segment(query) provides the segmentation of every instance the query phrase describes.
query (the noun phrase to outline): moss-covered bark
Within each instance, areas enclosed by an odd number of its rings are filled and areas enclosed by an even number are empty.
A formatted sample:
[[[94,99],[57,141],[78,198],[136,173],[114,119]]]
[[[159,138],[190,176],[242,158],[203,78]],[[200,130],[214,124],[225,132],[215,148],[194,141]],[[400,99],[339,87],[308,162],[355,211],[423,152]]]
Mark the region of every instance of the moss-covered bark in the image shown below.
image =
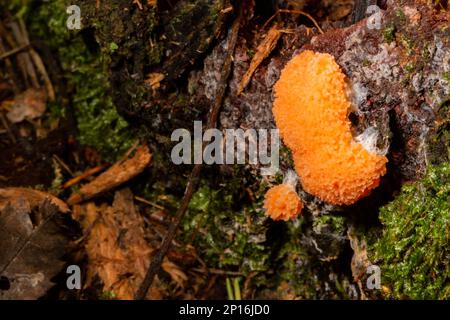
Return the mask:
[[[67,115],[66,108],[70,103],[76,119],[78,131],[78,140],[82,145],[92,147],[101,153],[106,160],[113,160],[131,146],[135,139],[133,130],[129,125],[118,113],[112,100],[108,75],[110,59],[108,55],[101,52],[92,35],[85,31],[69,30],[66,26],[67,16],[66,9],[72,2],[63,0],[58,0],[39,4],[30,4],[29,10],[30,14],[26,15],[29,25],[31,37],[35,40],[41,41],[52,50],[61,67],[63,83],[55,83],[60,89],[62,85],[65,89],[58,92],[58,102],[50,109],[58,115]],[[69,96],[62,96],[62,92],[66,93]]]
[[[383,225],[382,235],[379,239],[371,244],[370,258],[373,263],[379,264],[382,274],[382,282],[389,290],[387,297],[415,299],[450,299],[450,233],[450,164],[445,164],[437,167],[429,167],[427,174],[422,180],[403,187],[396,199],[380,209],[380,219]]]

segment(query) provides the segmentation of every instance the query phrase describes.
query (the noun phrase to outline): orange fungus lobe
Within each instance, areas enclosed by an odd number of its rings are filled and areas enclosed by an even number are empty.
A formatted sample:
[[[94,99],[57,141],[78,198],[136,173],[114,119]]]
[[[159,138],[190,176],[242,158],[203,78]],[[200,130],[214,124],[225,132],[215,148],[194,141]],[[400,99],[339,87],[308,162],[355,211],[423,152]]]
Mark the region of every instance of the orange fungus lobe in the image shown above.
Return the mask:
[[[365,149],[363,145],[354,140],[351,131],[351,124],[347,117],[351,107],[351,103],[348,96],[348,87],[345,76],[331,55],[309,51],[304,51],[288,62],[275,86],[275,98],[273,109],[276,124],[285,143],[292,151],[296,171],[300,178],[303,188],[308,192],[331,204],[340,205],[350,205],[368,194],[379,185],[380,177],[386,173],[386,157]]]

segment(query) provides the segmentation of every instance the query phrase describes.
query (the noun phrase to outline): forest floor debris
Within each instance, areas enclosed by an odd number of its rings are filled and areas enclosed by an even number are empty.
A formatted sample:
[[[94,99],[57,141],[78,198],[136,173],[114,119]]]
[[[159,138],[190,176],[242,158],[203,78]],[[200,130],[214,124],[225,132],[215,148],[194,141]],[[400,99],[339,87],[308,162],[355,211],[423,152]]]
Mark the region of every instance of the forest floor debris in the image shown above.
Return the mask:
[[[114,165],[91,182],[83,186],[68,199],[68,204],[73,205],[90,199],[96,196],[112,189],[126,182],[139,174],[147,167],[151,160],[151,155],[148,147],[145,145],[137,148],[136,152],[132,158],[121,160]]]
[[[37,299],[45,295],[48,290],[53,287],[52,278],[60,272],[64,264],[63,258],[69,242],[69,233],[65,224],[63,215],[67,213],[68,209],[62,201],[42,192],[24,189],[0,189],[0,270],[2,285],[0,292],[0,299]]]
[[[135,206],[133,199],[133,195],[129,189],[123,189],[115,192],[114,200],[112,206],[104,204],[98,206],[92,202],[74,206],[74,218],[80,221],[86,233],[84,242],[87,256],[87,278],[86,287],[94,286],[97,276],[103,285],[102,296],[109,292],[114,294],[115,299],[132,299],[135,294],[149,264],[154,248],[150,247],[146,239],[143,220]],[[184,272],[166,258],[162,265],[163,270],[168,273],[176,285],[183,289],[187,278]],[[160,283],[153,290],[149,291],[147,298],[152,299],[158,299],[163,297]]]

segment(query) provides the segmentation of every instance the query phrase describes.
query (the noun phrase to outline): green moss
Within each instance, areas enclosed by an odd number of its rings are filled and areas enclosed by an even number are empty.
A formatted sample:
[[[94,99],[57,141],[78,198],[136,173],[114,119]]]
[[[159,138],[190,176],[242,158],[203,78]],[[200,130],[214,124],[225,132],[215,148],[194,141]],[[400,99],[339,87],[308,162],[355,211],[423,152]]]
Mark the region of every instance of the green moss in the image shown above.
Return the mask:
[[[204,183],[194,195],[189,206],[189,212],[183,223],[183,233],[187,241],[193,240],[194,246],[203,253],[203,257],[209,266],[213,267],[238,270],[246,274],[268,270],[267,261],[269,254],[268,250],[263,244],[265,237],[264,216],[260,209],[262,205],[260,201],[238,208],[234,208],[238,202],[236,198],[241,196],[242,189],[236,186],[237,180],[229,182],[225,188],[218,190],[213,189]]]
[[[424,60],[424,62],[429,62],[431,57],[429,45],[428,43],[426,44],[422,47],[422,50],[421,55]]]
[[[278,255],[280,266],[277,271],[278,283],[286,282],[290,284],[294,292],[298,295],[305,298],[310,299],[315,297],[316,292],[315,288],[319,285],[317,278],[310,277],[310,267],[308,263],[309,259],[307,252],[303,248],[301,240],[302,228],[304,221],[303,217],[300,216],[299,223],[287,225],[286,236],[288,240],[283,245]]]
[[[308,299],[342,299],[349,298],[347,290],[348,290],[349,282],[344,275],[335,271],[335,266],[341,263],[336,260],[326,260],[320,259],[315,249],[311,250],[309,239],[319,240],[311,234],[305,234],[310,227],[307,217],[300,216],[297,221],[286,223],[283,231],[284,237],[281,247],[276,251],[274,279],[270,278],[267,282],[282,285],[283,283],[287,284],[290,290],[297,298]],[[344,218],[327,215],[316,218],[313,224],[314,234],[323,232],[330,235],[334,233],[341,233],[345,227],[345,222]]]
[[[450,73],[449,72],[445,72],[447,73],[444,73],[443,79],[446,80],[450,85]]]
[[[435,130],[435,134],[431,135],[429,146],[429,156],[431,164],[439,164],[443,162],[450,161],[450,96],[449,99],[443,102],[436,112],[437,120],[437,125]]]
[[[367,59],[366,58],[362,61],[362,65],[366,67],[367,67],[371,66],[371,62]]]
[[[291,150],[286,146],[283,143],[280,147],[280,162],[282,166],[280,167],[293,168],[295,167],[293,159]]]
[[[114,292],[110,291],[105,291],[103,292],[102,292],[99,298],[101,300],[113,300],[117,299],[117,296]]]
[[[67,30],[66,23],[67,15],[65,11],[68,2],[61,0],[42,3],[29,17],[31,24],[31,34],[45,40],[52,50],[56,52],[61,64],[68,90],[72,95],[72,102],[78,126],[78,139],[81,144],[95,148],[102,154],[105,159],[113,160],[125,150],[129,148],[134,140],[132,132],[124,119],[119,116],[108,92],[109,88],[107,69],[109,58],[97,50],[90,48],[80,32]],[[49,110],[55,112],[57,117],[62,111],[55,107]],[[111,50],[116,49],[111,43]]]
[[[331,232],[339,234],[343,232],[344,232],[345,228],[346,228],[345,223],[345,218],[341,216],[327,215],[322,215],[315,219],[313,223],[313,227],[318,230],[325,227],[329,229]]]
[[[404,12],[400,9],[399,8],[396,12],[396,17],[401,21],[399,22],[403,23],[407,22],[407,18]]]
[[[388,286],[394,298],[425,299],[450,299],[450,254],[448,249],[450,244],[449,232],[450,226],[450,164],[444,164],[437,167],[430,167],[425,178],[413,184],[404,186],[396,199],[381,209],[380,214],[380,219],[384,227],[382,235],[371,247],[371,261],[379,265],[381,269],[383,285]]]
[[[115,42],[111,42],[109,47],[111,52],[112,52],[112,53],[118,49],[119,49],[119,47]]]
[[[415,69],[415,65],[412,63],[410,63],[405,66],[405,70],[409,73],[412,73]]]
[[[0,3],[0,8],[3,12],[3,10],[7,10],[12,13],[13,13],[15,17],[19,18],[23,18],[28,14],[29,10],[29,8],[30,0],[9,0],[8,3]]]
[[[383,30],[383,36],[386,42],[389,44],[395,40],[395,26],[391,26],[386,28]]]
[[[402,34],[400,37],[400,41],[403,46],[406,50],[408,55],[411,55],[413,51],[414,45],[414,44],[413,40]]]

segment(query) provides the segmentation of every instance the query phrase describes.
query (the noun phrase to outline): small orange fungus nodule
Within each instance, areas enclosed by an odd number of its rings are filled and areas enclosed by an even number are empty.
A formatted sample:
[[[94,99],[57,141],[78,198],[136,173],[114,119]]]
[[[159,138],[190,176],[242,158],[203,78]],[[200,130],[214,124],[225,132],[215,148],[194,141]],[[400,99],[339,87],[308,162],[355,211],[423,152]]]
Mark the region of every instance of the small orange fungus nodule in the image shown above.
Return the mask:
[[[266,211],[266,214],[274,220],[282,220],[287,221],[296,218],[301,211],[303,207],[303,203],[292,185],[286,183],[282,183],[284,184],[277,185],[268,190],[265,196],[264,207]]]

